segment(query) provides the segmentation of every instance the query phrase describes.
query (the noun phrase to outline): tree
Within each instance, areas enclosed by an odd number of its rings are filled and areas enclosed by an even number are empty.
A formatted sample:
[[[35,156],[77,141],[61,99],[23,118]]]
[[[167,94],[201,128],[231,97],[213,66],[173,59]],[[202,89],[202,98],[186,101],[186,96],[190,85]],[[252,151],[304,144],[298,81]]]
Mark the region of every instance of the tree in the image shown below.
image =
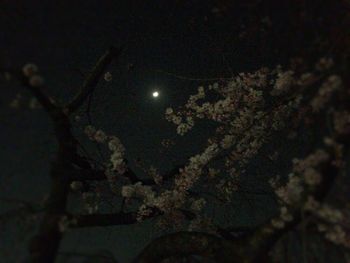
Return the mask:
[[[329,193],[336,188],[335,196],[346,195],[338,184],[346,181],[347,165],[350,124],[348,62],[348,54],[337,48],[332,55],[315,53],[319,56],[305,55],[300,58],[291,58],[289,65],[270,68],[263,66],[257,70],[238,74],[205,87],[199,87],[197,93],[191,96],[185,105],[166,109],[165,118],[176,125],[177,133],[182,137],[198,123],[204,120],[211,122],[214,131],[203,151],[192,157],[185,163],[164,174],[159,174],[156,169],[151,169],[147,178],[139,176],[128,165],[125,155],[126,150],[119,138],[91,125],[84,127],[84,132],[91,142],[98,144],[109,156],[103,163],[86,155],[79,141],[72,131],[72,121],[77,111],[86,105],[100,82],[112,80],[108,68],[112,61],[117,61],[124,48],[111,47],[100,58],[73,99],[67,103],[58,103],[46,93],[44,80],[35,64],[27,64],[21,69],[3,69],[6,73],[30,91],[52,122],[58,146],[50,171],[51,185],[48,199],[39,211],[27,203],[24,207],[29,213],[41,213],[40,229],[30,242],[30,262],[54,262],[62,237],[67,229],[96,226],[131,225],[156,217],[160,226],[164,228],[175,227],[175,230],[154,240],[135,258],[135,262],[192,262],[210,260],[217,262],[271,262],[275,251],[286,234],[293,230],[311,233],[319,231],[326,240],[344,248],[350,248],[348,213],[344,203],[334,206]],[[241,226],[220,224],[218,218],[209,218],[206,214],[206,207],[210,205],[229,205],[236,194],[245,191],[272,196],[271,206],[275,206],[275,214],[254,225]],[[95,187],[96,182],[108,182],[111,198],[119,198],[123,204],[119,213],[99,213]],[[88,213],[71,213],[68,209],[68,197],[73,192],[78,193],[88,207]],[[317,143],[309,143],[300,157],[287,148],[305,142],[305,137],[312,135]],[[270,161],[275,167],[279,161],[286,168],[268,171],[258,178],[254,170]],[[274,141],[279,140],[283,145],[274,145]],[[263,188],[256,184],[260,178]]]

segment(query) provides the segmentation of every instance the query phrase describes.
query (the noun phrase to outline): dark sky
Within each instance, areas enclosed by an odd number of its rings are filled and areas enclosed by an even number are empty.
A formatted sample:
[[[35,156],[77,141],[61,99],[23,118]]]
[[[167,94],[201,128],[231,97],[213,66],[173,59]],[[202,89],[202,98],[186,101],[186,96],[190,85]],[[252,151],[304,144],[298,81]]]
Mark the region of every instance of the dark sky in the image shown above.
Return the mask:
[[[182,163],[186,158],[200,149],[208,132],[204,124],[184,138],[178,139],[177,149],[167,156],[159,154],[160,140],[175,137],[175,128],[163,119],[165,107],[184,103],[189,94],[194,93],[199,85],[205,85],[214,81],[195,81],[178,78],[163,72],[168,72],[189,78],[214,78],[227,77],[238,70],[251,69],[264,60],[263,56],[253,56],[254,45],[244,49],[233,45],[240,27],[234,15],[241,10],[225,10],[226,1],[175,1],[14,1],[2,1],[0,15],[0,66],[19,68],[28,62],[37,64],[47,84],[49,92],[61,100],[66,100],[72,96],[82,82],[84,76],[108,47],[125,45],[126,49],[119,61],[110,67],[114,81],[100,85],[94,96],[91,112],[93,123],[98,127],[121,138],[127,149],[127,156],[129,160],[140,157],[147,165],[154,164],[162,170],[170,169],[173,165]],[[8,108],[8,103],[19,92],[23,92],[24,101],[30,97],[17,86],[1,86],[0,109],[0,163],[2,168],[1,181],[1,197],[26,199],[35,201],[43,197],[47,190],[49,162],[55,150],[52,128],[45,113],[36,110],[32,111],[24,109],[16,110]],[[62,249],[86,252],[89,248],[111,250],[121,262],[126,262],[149,241],[154,229],[149,223],[140,225],[110,228],[77,230],[65,236]],[[5,242],[4,250],[11,250],[11,254],[24,255],[24,243]],[[159,90],[161,96],[156,100],[151,97],[151,93],[155,88]],[[83,114],[82,122],[77,125],[77,132],[88,122]],[[129,71],[128,64],[133,64],[133,68]]]
[[[163,119],[164,109],[169,105],[176,105],[183,102],[189,94],[195,92],[196,87],[201,83],[176,79],[155,70],[163,70],[190,77],[212,77],[222,76],[222,72],[228,70],[227,64],[221,56],[213,54],[220,43],[213,41],[208,28],[204,24],[205,15],[214,21],[218,18],[209,11],[214,7],[210,4],[197,5],[178,3],[161,4],[155,1],[54,1],[3,1],[0,16],[0,66],[19,68],[28,62],[36,63],[45,78],[50,93],[56,95],[65,100],[75,92],[83,80],[81,73],[86,73],[110,45],[118,46],[123,44],[127,47],[120,60],[112,66],[113,82],[101,86],[94,97],[92,117],[95,125],[120,137],[126,146],[129,159],[140,157],[148,164],[153,163],[163,170],[169,169],[173,163],[181,163],[188,154],[195,151],[196,140],[191,140],[193,146],[184,148],[186,140],[180,141],[180,150],[174,152],[170,158],[164,159],[158,152],[161,139],[174,137],[175,129]],[[17,86],[3,87],[0,114],[1,135],[0,144],[1,168],[1,197],[38,201],[47,191],[49,162],[53,155],[55,148],[52,128],[45,114],[39,111],[15,110],[9,108],[8,103],[19,91],[24,95],[24,101],[30,97]],[[76,252],[83,251],[111,250],[121,262],[126,262],[150,240],[154,228],[148,223],[139,226],[78,230],[66,235],[62,249]],[[18,242],[21,232],[2,243],[2,252],[9,252],[8,260],[21,259],[25,256],[26,242]],[[150,93],[157,86],[161,95],[156,101],[151,97]],[[128,71],[127,66],[131,62],[134,66],[133,70]],[[204,136],[199,135],[197,142],[203,142]],[[84,117],[78,128],[84,125]]]
[[[124,44],[126,49],[120,61],[110,67],[114,77],[113,82],[100,88],[95,97],[96,110],[93,118],[101,121],[105,120],[110,129],[117,126],[120,133],[137,140],[139,131],[142,130],[142,138],[148,148],[154,146],[161,130],[166,129],[163,115],[165,107],[183,103],[190,93],[194,92],[198,85],[208,83],[204,81],[185,81],[157,71],[159,70],[193,78],[207,78],[228,76],[235,64],[242,66],[243,61],[235,61],[238,51],[228,45],[223,38],[227,38],[231,25],[212,11],[216,6],[210,3],[194,1],[171,1],[166,5],[159,1],[152,1],[152,4],[144,1],[75,1],[69,2],[61,1],[57,4],[53,4],[49,1],[9,1],[2,12],[1,32],[2,36],[0,56],[3,65],[17,67],[29,62],[35,63],[39,66],[51,92],[65,99],[75,91],[82,81],[81,72],[87,72],[106,48],[112,45],[118,46]],[[156,101],[150,97],[150,92],[157,87],[161,93],[161,97]],[[130,63],[135,66],[128,72],[127,67]],[[103,114],[107,118],[100,118],[98,114]],[[223,53],[222,48],[228,51]]]

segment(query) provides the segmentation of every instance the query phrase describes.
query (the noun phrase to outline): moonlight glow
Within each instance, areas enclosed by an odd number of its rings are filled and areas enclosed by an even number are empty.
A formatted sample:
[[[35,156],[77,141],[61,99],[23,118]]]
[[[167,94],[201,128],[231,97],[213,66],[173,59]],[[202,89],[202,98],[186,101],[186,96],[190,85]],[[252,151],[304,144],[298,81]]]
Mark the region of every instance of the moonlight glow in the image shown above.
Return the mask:
[[[155,98],[159,96],[159,92],[158,91],[154,91],[152,94],[153,97]]]

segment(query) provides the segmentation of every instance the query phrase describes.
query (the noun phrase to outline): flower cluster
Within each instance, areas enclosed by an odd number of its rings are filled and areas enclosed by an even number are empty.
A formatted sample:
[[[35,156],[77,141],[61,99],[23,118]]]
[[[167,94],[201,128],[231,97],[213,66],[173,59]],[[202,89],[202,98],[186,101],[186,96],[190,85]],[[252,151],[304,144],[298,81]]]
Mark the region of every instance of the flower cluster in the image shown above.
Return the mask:
[[[133,198],[137,198],[141,199],[144,203],[145,205],[149,206],[153,206],[155,201],[155,193],[152,188],[151,186],[143,185],[141,181],[132,185],[125,185],[122,187],[121,194],[124,197],[129,199]]]
[[[125,173],[126,169],[126,165],[124,161],[124,157],[125,149],[118,137],[112,136],[110,136],[106,135],[104,131],[100,130],[96,130],[93,126],[89,125],[85,127],[85,133],[88,137],[90,140],[95,141],[99,143],[103,143],[107,144],[109,149],[111,152],[110,159],[110,163],[107,170],[115,171],[121,174]],[[106,173],[106,174],[111,175],[111,171],[107,172]]]
[[[43,85],[44,81],[42,77],[38,74],[38,67],[34,64],[29,63],[25,65],[24,65],[22,69],[24,76],[28,77],[29,81],[29,84],[34,87],[39,87]]]
[[[167,108],[166,111],[166,118],[167,120],[172,122],[177,125],[177,132],[179,135],[183,135],[189,131],[190,130],[191,130],[194,125],[194,121],[192,117],[190,116],[189,116],[185,118],[185,122],[183,122],[183,118],[180,116],[175,114],[172,108]]]
[[[272,70],[265,68],[249,73],[241,73],[225,83],[214,83],[207,88],[200,86],[196,94],[190,96],[186,104],[176,112],[173,108],[166,109],[165,118],[176,125],[178,134],[183,135],[192,128],[197,119],[208,119],[219,125],[212,140],[217,146],[217,153],[224,151],[229,151],[225,160],[227,170],[237,167],[243,170],[245,165],[258,153],[273,131],[278,131],[286,127],[289,118],[298,111],[303,98],[299,96],[293,96],[285,103],[278,103],[266,106],[266,101],[267,94],[279,97],[289,92],[294,85],[300,88],[310,85],[316,80],[312,73],[298,75],[292,70],[284,70],[279,66]],[[203,174],[201,162],[198,155],[191,158],[188,166],[181,170],[175,181],[176,186],[178,190],[185,190],[190,188],[199,178]],[[218,181],[217,186],[229,196],[236,189],[236,185],[230,177]],[[206,97],[211,97],[210,92],[220,99],[213,101],[205,101]],[[312,174],[308,172],[309,178]]]
[[[181,210],[185,208],[193,211],[197,214],[201,212],[205,206],[207,199],[201,198],[190,198],[191,190],[202,182],[208,180],[212,182],[217,195],[223,195],[225,200],[229,200],[232,195],[239,187],[239,176],[247,172],[246,167],[275,132],[292,128],[291,133],[295,133],[309,111],[310,105],[314,111],[321,109],[330,100],[332,95],[341,85],[341,79],[336,75],[327,76],[327,71],[334,63],[328,59],[323,59],[309,72],[302,72],[294,67],[283,69],[280,65],[273,69],[263,68],[250,73],[241,73],[226,82],[215,83],[206,87],[201,86],[195,94],[190,96],[186,103],[177,110],[168,107],[165,112],[165,119],[175,124],[178,135],[184,135],[194,127],[195,123],[202,119],[210,120],[217,126],[214,134],[210,137],[204,150],[190,158],[188,162],[175,176],[173,181],[162,182],[163,178],[159,177],[156,169],[150,169],[149,174],[156,183],[153,187],[140,184],[124,185],[121,192],[122,196],[129,199],[138,199],[142,201],[139,211],[139,219],[147,217],[153,209],[160,210],[165,217],[171,215],[181,221]],[[323,180],[319,166],[331,158],[325,150],[317,150],[303,159],[294,159],[293,164],[293,169],[289,176],[288,180],[284,186],[275,184],[274,188],[281,205],[279,216],[271,221],[272,228],[282,228],[289,222],[293,220],[293,209],[303,204],[310,195]],[[339,114],[335,125],[339,131],[348,125],[348,116]],[[306,210],[317,206],[317,201],[309,199],[304,205]],[[213,166],[223,165],[225,171],[220,173]],[[275,161],[278,153],[271,155],[271,161]],[[321,86],[316,86],[318,81],[326,79]]]
[[[152,208],[155,208],[165,214],[173,213],[175,209],[176,210],[181,208],[185,204],[186,200],[186,193],[177,191],[165,190],[160,193],[156,193],[151,186],[144,185],[140,182],[132,185],[126,185],[122,187],[121,194],[124,197],[128,199],[139,199],[142,201],[142,205],[139,207],[138,214],[138,220],[144,218],[152,212]]]
[[[203,198],[199,198],[201,199],[194,200],[191,205],[191,209],[196,212],[200,212],[204,207],[206,203],[206,200]]]
[[[286,71],[282,71],[280,67],[277,68],[278,73],[277,74],[277,78],[275,81],[273,89],[271,92],[271,95],[275,96],[280,95],[290,90],[290,88],[294,85],[296,81],[294,77],[294,72],[291,70]]]
[[[287,184],[275,190],[277,196],[285,203],[289,205],[296,204],[294,203],[299,202],[302,196],[301,195],[304,190],[302,184],[301,178],[292,173],[289,176]]]
[[[325,162],[325,161],[329,160],[329,155],[326,151],[319,149],[302,160],[298,159],[293,159],[293,172],[289,176],[288,181],[285,186],[278,187],[275,191],[280,200],[284,203],[290,205],[294,205],[303,199],[303,194],[306,190],[306,186],[312,187],[320,183],[322,179],[321,174],[317,170],[320,164]]]
[[[331,75],[321,86],[316,95],[311,102],[312,109],[316,112],[318,112],[325,107],[325,106],[331,99],[333,94],[336,90],[340,89],[342,85],[342,81],[340,77],[336,75]]]
[[[126,165],[124,161],[124,157],[125,149],[118,138],[114,136],[111,136],[109,141],[108,144],[109,149],[112,153],[111,154],[110,159],[112,166],[112,170],[116,171],[120,174],[123,174],[126,170]]]
[[[272,227],[279,229],[284,227],[287,221],[288,222],[289,222],[293,220],[293,217],[291,213],[289,212],[287,207],[286,206],[282,206],[280,209],[280,213],[279,217],[272,219],[271,222]]]
[[[317,228],[320,232],[324,234],[325,238],[336,244],[345,246],[350,248],[350,241],[347,237],[344,228],[342,227],[345,218],[343,212],[330,206],[327,204],[322,204],[318,202],[311,196],[309,196],[305,204],[304,209],[313,215],[317,220]]]
[[[343,228],[339,225],[328,226],[328,227],[324,225],[319,225],[318,229],[319,229],[320,232],[324,232],[325,233],[325,237],[332,242],[338,245],[342,245],[349,248],[350,246],[350,241],[347,236]]]
[[[286,222],[293,220],[293,215],[287,211],[290,209],[294,209],[303,203],[303,207],[307,212],[319,208],[319,203],[308,193],[312,193],[314,187],[321,183],[322,177],[318,170],[319,166],[329,160],[330,156],[326,151],[320,149],[302,159],[293,159],[293,171],[289,175],[287,183],[283,186],[278,186],[276,181],[272,180],[270,183],[275,190],[275,192],[279,200],[281,207],[280,215],[270,221],[273,228],[283,228]]]
[[[210,160],[214,158],[219,152],[219,148],[217,144],[213,143],[206,148],[202,154],[199,154],[190,158],[189,164],[179,171],[180,173],[176,176],[175,181],[175,188],[179,191],[186,191],[190,189],[199,178],[202,172],[203,167],[208,164]]]
[[[346,111],[336,111],[338,112],[334,112],[334,118],[333,116],[334,123],[334,127],[335,131],[339,134],[346,133],[350,131],[350,112]]]
[[[329,155],[326,151],[319,149],[314,153],[310,155],[306,158],[302,160],[296,159],[293,160],[293,171],[301,175],[304,181],[307,185],[313,186],[319,184],[321,181],[321,175],[316,169],[320,164],[325,162],[325,161],[329,160],[330,156]]]

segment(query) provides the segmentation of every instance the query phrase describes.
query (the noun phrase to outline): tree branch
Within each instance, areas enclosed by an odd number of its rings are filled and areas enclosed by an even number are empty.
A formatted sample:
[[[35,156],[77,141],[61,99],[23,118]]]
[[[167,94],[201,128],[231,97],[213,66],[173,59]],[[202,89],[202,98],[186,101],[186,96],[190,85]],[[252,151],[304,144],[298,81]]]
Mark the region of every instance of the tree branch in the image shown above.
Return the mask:
[[[85,101],[94,90],[99,80],[102,76],[108,66],[113,60],[120,56],[123,49],[123,47],[118,48],[110,47],[105,53],[105,54],[101,56],[83,84],[80,90],[73,100],[66,106],[69,114],[77,110]]]
[[[132,212],[127,213],[104,214],[81,215],[73,215],[69,217],[70,219],[75,221],[77,223],[75,223],[70,226],[74,228],[95,227],[100,226],[100,227],[104,226],[127,225],[137,223],[137,213],[133,212]]]
[[[185,256],[196,255],[215,260],[215,262],[222,263],[243,262],[240,250],[241,249],[239,245],[235,246],[232,242],[228,241],[207,233],[195,232],[178,232],[163,236],[154,240],[144,248],[144,249],[132,263],[160,263],[165,259],[173,257],[180,258]]]
[[[285,222],[285,226],[280,229],[273,229],[271,232],[271,225],[270,220],[257,229],[252,235],[249,239],[251,244],[257,249],[255,256],[255,262],[269,262],[267,256],[268,252],[272,249],[278,240],[284,235],[296,227],[301,223],[302,219],[302,206],[298,207],[294,207],[291,212],[293,220],[289,222]],[[339,168],[333,163],[336,158],[334,154],[321,168],[322,180],[321,184],[318,186],[312,194],[316,201],[321,202],[325,199],[333,185],[335,180],[339,173]]]
[[[74,163],[83,169],[77,169],[72,176],[72,180],[79,181],[102,181],[107,179],[104,170],[93,169],[89,164],[83,157],[76,155],[75,160],[74,158]],[[144,179],[137,176],[135,172],[129,167],[128,167],[126,172],[122,175],[129,179],[132,184],[140,182],[144,185],[154,185],[156,184],[153,179],[149,178]],[[168,180],[174,177],[179,171],[179,167],[184,167],[182,166],[177,166],[162,175],[163,180]],[[127,163],[127,160],[124,161]]]
[[[4,68],[0,68],[1,71],[10,73],[16,80],[20,82],[20,84],[30,91],[33,95],[38,101],[45,110],[51,117],[55,117],[54,113],[58,108],[53,102],[50,98],[50,96],[46,94],[44,86],[40,86],[36,87],[31,86],[29,82],[29,78],[22,73],[22,71],[14,69]]]

